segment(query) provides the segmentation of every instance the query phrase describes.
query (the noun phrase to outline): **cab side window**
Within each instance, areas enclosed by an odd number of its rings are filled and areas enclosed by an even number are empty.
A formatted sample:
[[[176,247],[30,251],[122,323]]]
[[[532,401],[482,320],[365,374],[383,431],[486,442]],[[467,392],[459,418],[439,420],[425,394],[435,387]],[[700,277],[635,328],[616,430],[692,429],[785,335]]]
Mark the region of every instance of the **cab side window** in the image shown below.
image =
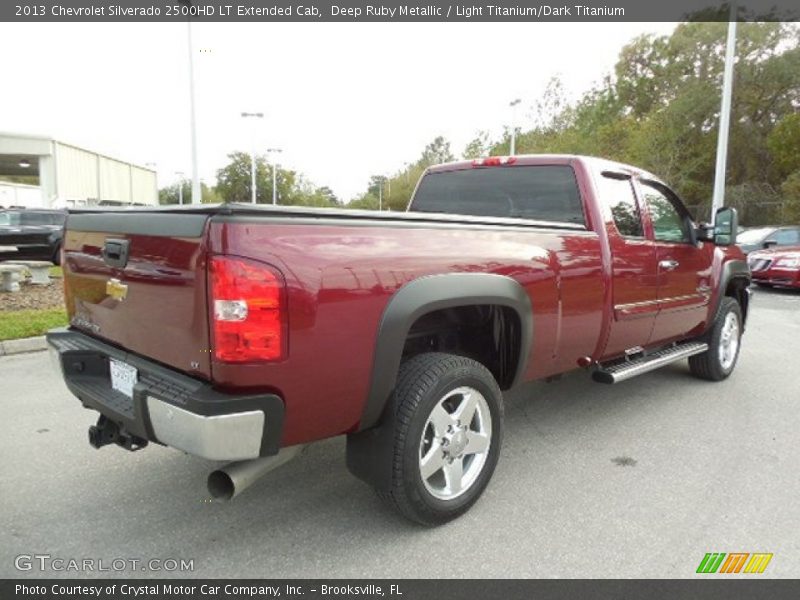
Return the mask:
[[[600,198],[610,207],[614,223],[621,236],[633,238],[643,238],[644,234],[640,212],[633,190],[630,178],[616,173],[604,172],[598,179],[598,190]]]
[[[687,221],[682,212],[670,196],[657,187],[647,182],[641,182],[642,193],[648,208],[654,231],[654,237],[656,241],[677,242],[690,242],[691,238],[689,233]]]

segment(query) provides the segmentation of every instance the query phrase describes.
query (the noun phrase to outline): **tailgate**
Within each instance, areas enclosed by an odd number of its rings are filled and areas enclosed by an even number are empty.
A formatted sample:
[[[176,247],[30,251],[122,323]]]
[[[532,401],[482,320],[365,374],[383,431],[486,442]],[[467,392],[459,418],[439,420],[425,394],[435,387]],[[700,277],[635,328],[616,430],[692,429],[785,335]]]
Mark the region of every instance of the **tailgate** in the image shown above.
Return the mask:
[[[73,213],[68,217],[64,239],[64,272],[66,303],[71,326],[127,350],[196,376],[210,379],[210,352],[207,309],[204,232],[208,214],[173,214],[133,212]]]

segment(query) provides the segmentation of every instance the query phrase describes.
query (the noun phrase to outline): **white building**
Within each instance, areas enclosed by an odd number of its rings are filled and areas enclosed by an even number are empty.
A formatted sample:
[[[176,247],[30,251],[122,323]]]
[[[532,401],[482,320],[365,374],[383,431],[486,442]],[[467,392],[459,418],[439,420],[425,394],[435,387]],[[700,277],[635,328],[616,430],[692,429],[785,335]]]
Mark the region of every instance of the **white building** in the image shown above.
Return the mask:
[[[123,205],[158,205],[158,192],[156,172],[152,169],[107,156],[46,137],[0,132],[0,206],[55,207],[89,206],[100,204]],[[38,177],[38,186],[3,181],[2,176],[29,176]]]

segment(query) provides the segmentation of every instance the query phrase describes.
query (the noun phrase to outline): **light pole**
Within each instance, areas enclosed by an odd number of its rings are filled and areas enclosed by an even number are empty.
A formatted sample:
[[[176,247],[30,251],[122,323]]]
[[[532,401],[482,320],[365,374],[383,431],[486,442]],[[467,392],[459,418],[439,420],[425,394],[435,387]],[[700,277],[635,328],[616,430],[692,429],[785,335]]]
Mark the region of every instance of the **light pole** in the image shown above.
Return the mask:
[[[272,204],[275,205],[277,204],[277,173],[278,163],[277,159],[273,161],[272,168]],[[272,153],[279,154],[283,151],[279,148],[269,148],[267,150],[268,154]]]
[[[378,194],[379,206],[378,210],[382,212],[383,194],[383,188],[385,184],[386,178],[381,175],[375,176],[372,178],[377,186]]]
[[[713,195],[712,199],[711,224],[715,222],[716,212],[724,203],[727,154],[732,92],[736,34],[736,19],[737,15],[736,2],[732,1],[730,7],[730,14],[728,27],[721,104]]]
[[[516,130],[516,108],[522,100],[518,98],[509,103],[512,111],[511,120],[512,121],[511,126],[510,153],[511,156],[515,155],[516,150],[515,146]]]
[[[183,205],[183,190],[184,176],[184,172],[180,171],[176,171],[175,174],[179,176],[178,185],[178,191],[179,205]]]
[[[253,141],[251,148],[251,203],[256,204],[256,168],[255,145],[255,141]],[[246,112],[241,113],[242,118],[263,118],[263,113],[259,112],[252,113]]]
[[[201,201],[201,190],[199,178],[197,142],[196,119],[195,94],[194,67],[193,51],[192,30],[191,20],[187,20],[187,32],[189,67],[190,103],[191,154],[192,166],[192,204],[199,204]]]

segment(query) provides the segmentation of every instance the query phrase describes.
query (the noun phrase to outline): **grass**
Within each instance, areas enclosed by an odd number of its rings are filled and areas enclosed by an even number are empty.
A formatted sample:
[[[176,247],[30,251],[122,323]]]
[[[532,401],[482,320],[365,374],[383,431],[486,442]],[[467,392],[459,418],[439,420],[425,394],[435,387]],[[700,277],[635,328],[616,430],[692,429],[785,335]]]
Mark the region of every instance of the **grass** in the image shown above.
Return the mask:
[[[33,310],[7,311],[0,312],[0,341],[24,338],[41,335],[50,329],[67,325],[67,316],[64,308],[51,308],[53,309]]]
[[[49,273],[51,277],[59,277],[59,278],[63,277],[63,272],[62,267],[58,266],[51,266],[50,269]]]

